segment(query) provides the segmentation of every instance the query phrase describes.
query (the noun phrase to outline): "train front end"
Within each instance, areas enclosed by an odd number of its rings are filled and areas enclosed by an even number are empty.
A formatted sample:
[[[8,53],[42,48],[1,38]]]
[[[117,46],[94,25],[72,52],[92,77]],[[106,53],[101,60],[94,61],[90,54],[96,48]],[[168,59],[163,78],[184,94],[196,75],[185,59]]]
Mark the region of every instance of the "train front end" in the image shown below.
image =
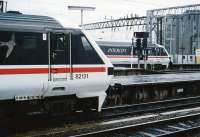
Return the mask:
[[[64,113],[80,111],[90,111],[92,110],[101,111],[102,106],[106,96],[106,91],[109,86],[113,73],[113,66],[91,37],[79,28],[74,28],[72,27],[66,28],[54,19],[50,17],[34,15],[14,14],[2,13],[0,16],[0,83],[0,112],[9,111],[29,112],[36,111],[42,111],[50,113]]]

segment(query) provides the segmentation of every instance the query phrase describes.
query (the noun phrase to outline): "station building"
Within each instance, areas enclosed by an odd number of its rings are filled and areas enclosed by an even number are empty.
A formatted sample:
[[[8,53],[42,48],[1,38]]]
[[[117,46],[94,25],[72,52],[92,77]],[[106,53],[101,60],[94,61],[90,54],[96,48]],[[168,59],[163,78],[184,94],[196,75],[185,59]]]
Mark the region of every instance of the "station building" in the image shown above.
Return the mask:
[[[174,14],[169,14],[162,19],[162,24],[163,22],[162,29],[163,29],[162,34],[162,42],[165,47],[171,56],[171,58],[174,63],[181,64],[194,64],[199,63],[196,56],[197,51],[200,49],[200,10],[188,10],[190,11],[186,11],[184,14],[180,14],[172,15]]]

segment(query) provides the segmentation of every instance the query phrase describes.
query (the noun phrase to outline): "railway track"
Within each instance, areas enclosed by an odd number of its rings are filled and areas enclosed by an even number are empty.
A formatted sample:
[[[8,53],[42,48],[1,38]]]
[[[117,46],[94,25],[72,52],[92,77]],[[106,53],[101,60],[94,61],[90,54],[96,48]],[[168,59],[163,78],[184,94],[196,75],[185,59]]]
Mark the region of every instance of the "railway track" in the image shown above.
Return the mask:
[[[117,137],[158,137],[175,136],[187,133],[195,130],[200,129],[200,108],[195,108],[193,109],[188,109],[176,111],[167,112],[156,114],[152,114],[141,117],[137,117],[133,118],[123,119],[116,121],[105,122],[101,125],[107,125],[104,129],[97,131],[68,136],[73,137]],[[196,112],[194,111],[197,110]]]
[[[137,133],[132,134],[132,137],[141,137],[139,136],[153,137],[151,136],[158,137],[175,136],[181,136],[187,134],[188,132],[192,132],[200,129],[200,120],[199,118],[191,119],[192,118],[183,120],[177,121],[179,120],[170,121],[173,123],[165,123],[158,126],[150,127],[140,131],[135,132]]]
[[[62,123],[56,122],[56,126],[48,125],[47,128],[40,128],[38,132],[38,130],[33,130],[29,133],[25,134],[20,134],[20,136],[32,136],[36,137],[49,136],[60,136],[58,137],[65,136],[74,136],[78,135],[82,136],[91,135],[88,133],[92,133],[100,130],[102,132],[105,130],[115,128],[129,127],[130,123],[133,125],[138,126],[141,124],[143,127],[143,121],[147,120],[147,125],[152,123],[155,119],[159,119],[159,120],[164,117],[165,119],[169,118],[169,115],[176,115],[172,113],[168,115],[164,114],[165,111],[170,111],[180,109],[184,109],[193,107],[198,106],[200,106],[200,98],[199,96],[197,97],[191,97],[179,99],[176,99],[161,101],[147,103],[132,105],[114,107],[106,108],[103,109],[102,114],[99,119],[90,118],[92,119],[82,120],[85,118],[83,117],[79,117],[79,121],[81,120],[82,122],[76,123],[78,122],[67,123],[66,120],[60,121]],[[142,119],[137,122],[127,122],[127,120],[122,120],[123,122],[116,123],[111,122],[111,126],[108,121],[117,121],[120,119],[127,119],[131,121],[134,119]],[[55,124],[55,122],[50,122],[50,124]],[[103,125],[98,123],[104,123]],[[199,109],[199,114],[200,112],[200,107]]]
[[[137,114],[156,112],[164,111],[189,107],[194,106],[199,106],[200,104],[200,96],[195,96],[197,97],[188,97],[176,99],[172,99],[159,101],[150,102],[137,104],[129,105],[118,106],[112,107],[103,108],[102,111],[102,118],[106,118],[122,116],[124,115]]]

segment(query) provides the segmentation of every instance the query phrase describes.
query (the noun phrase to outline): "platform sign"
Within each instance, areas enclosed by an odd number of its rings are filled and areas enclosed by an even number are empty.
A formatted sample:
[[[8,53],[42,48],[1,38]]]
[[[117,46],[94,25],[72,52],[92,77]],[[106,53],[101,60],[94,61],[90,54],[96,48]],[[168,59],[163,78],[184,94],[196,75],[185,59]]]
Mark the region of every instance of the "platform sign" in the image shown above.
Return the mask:
[[[199,64],[200,64],[200,49],[196,49],[196,63]]]

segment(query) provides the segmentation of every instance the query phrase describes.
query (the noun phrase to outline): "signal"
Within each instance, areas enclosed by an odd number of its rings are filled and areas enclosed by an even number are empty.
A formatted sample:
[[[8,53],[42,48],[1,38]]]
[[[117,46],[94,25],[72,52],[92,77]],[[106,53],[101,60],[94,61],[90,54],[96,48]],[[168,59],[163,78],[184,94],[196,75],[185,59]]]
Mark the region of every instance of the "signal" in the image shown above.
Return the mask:
[[[145,50],[147,47],[147,38],[143,38],[142,41],[142,46]]]
[[[142,39],[138,38],[136,40],[136,46],[139,50],[141,47],[141,40]]]
[[[134,36],[136,39],[136,44],[138,56],[138,63],[139,61],[140,60],[144,60],[142,59],[147,60],[148,58],[147,43],[147,40],[149,36],[149,33],[147,32],[134,32]],[[139,62],[138,65],[139,67]]]

